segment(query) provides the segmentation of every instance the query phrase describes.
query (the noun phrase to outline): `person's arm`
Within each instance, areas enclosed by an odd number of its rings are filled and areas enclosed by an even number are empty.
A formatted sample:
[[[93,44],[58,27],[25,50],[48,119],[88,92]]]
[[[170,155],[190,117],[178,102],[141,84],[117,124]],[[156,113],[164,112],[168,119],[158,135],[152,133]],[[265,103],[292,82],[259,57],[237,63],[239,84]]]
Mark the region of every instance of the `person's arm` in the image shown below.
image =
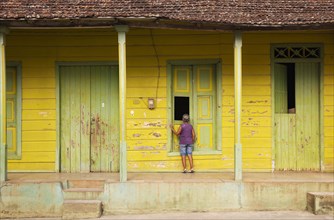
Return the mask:
[[[192,130],[192,139],[194,144],[196,141],[196,135],[193,127]]]
[[[172,131],[175,135],[179,136],[182,130],[181,124],[179,127],[177,132],[176,130],[175,130],[173,125],[171,123],[170,127]]]

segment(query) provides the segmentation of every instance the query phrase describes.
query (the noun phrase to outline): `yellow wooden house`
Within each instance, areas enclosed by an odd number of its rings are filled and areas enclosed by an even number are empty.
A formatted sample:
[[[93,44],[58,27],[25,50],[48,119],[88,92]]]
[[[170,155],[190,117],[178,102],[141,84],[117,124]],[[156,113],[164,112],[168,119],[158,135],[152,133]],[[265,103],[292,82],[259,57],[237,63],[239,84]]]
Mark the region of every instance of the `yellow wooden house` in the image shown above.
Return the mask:
[[[130,1],[104,1],[98,4],[93,1],[63,1],[56,5],[53,0],[36,1],[26,4],[13,0],[5,0],[0,3],[0,61],[1,114],[0,179],[5,181],[7,172],[58,172],[77,173],[100,172],[121,172],[121,180],[126,180],[126,172],[178,172],[182,170],[177,138],[170,130],[169,125],[179,126],[183,113],[188,113],[198,137],[194,146],[194,164],[196,172],[235,172],[236,179],[242,179],[242,172],[270,172],[284,170],[334,172],[334,5],[329,1],[300,0],[296,1],[283,0],[281,5],[271,1]]]

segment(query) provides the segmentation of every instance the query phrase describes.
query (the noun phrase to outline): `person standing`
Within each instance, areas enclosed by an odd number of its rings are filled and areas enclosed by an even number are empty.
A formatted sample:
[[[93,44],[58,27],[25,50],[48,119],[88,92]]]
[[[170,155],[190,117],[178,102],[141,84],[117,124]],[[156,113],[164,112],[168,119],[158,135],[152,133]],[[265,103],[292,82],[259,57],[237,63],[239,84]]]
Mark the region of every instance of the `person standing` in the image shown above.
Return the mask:
[[[190,168],[189,172],[194,174],[192,152],[194,144],[196,137],[195,132],[192,125],[189,122],[189,114],[185,114],[181,117],[183,122],[180,126],[177,131],[175,130],[173,125],[171,123],[170,127],[173,133],[179,137],[180,154],[181,156],[183,168],[183,173],[187,173],[186,164],[186,156],[188,157]]]

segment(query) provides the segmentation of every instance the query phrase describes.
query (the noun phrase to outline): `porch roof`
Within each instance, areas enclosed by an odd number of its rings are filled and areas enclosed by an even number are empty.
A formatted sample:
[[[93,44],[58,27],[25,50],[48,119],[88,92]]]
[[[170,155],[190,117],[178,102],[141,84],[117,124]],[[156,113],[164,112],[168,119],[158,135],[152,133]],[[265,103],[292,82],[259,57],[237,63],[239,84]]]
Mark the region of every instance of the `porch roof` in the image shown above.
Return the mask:
[[[224,30],[247,30],[296,29],[300,30],[315,29],[334,29],[334,2],[330,0],[248,0],[241,1],[235,0],[121,0],[75,0],[71,1],[65,0],[2,0],[0,3],[0,25],[12,27],[43,27],[110,26],[124,24],[133,27],[174,28],[197,29]]]

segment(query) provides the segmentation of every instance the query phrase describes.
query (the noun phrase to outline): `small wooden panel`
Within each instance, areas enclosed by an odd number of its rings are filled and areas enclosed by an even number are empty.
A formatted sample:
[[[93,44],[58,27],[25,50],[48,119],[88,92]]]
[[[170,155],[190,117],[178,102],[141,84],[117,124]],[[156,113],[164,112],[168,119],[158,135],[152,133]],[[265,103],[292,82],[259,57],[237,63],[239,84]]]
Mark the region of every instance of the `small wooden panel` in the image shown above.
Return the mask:
[[[213,111],[213,103],[212,96],[198,96],[197,100],[198,106],[198,108],[197,113],[198,113],[197,117],[200,119],[210,119],[210,121],[213,117],[212,113]]]
[[[7,149],[8,153],[11,153],[16,154],[17,152],[17,131],[16,127],[10,127],[12,128],[7,128]]]
[[[189,93],[190,91],[190,76],[191,72],[190,71],[190,67],[175,67],[174,72],[174,92],[177,93]]]
[[[198,67],[197,68],[197,92],[212,92],[213,88],[213,82],[214,84],[213,77],[213,71],[212,67],[208,66],[200,66]]]
[[[211,124],[202,124],[202,123],[197,125],[197,133],[196,150],[214,150],[213,147],[213,125]]]

